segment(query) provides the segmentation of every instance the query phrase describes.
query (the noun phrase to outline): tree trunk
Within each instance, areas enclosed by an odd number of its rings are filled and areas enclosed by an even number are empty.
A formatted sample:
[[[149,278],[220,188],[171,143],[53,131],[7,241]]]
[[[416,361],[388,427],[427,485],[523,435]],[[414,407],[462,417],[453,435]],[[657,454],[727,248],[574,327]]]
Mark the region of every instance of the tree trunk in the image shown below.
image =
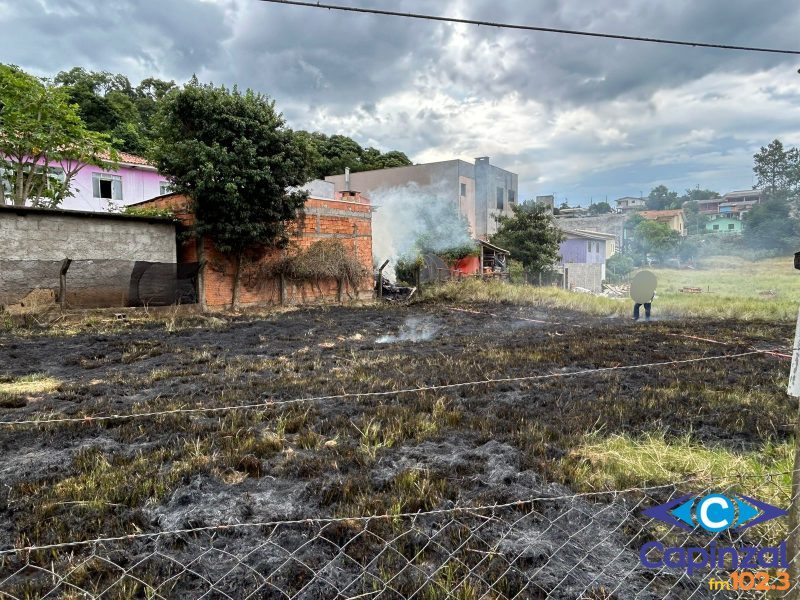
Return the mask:
[[[237,252],[234,257],[234,277],[231,308],[236,311],[239,307],[240,301],[241,266],[242,262],[242,252]]]
[[[24,183],[24,166],[21,160],[16,165],[16,188],[13,200],[15,206],[25,206]]]
[[[200,306],[201,311],[205,312],[207,307],[205,295],[205,268],[206,264],[205,257],[205,246],[203,236],[199,236],[197,239],[196,245],[198,261],[197,296],[197,300]]]

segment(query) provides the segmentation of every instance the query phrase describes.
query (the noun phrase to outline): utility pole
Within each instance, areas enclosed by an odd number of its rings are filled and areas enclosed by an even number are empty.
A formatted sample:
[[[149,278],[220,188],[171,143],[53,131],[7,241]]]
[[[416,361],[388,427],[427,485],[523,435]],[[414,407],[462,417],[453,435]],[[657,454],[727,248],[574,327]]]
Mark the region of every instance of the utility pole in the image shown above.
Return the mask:
[[[800,410],[795,413],[795,426],[794,430],[795,444],[795,456],[792,476],[791,493],[789,512],[789,534],[787,542],[790,581],[797,582],[800,575],[800,533],[798,529],[800,525]],[[796,399],[800,399],[800,310],[798,316],[793,347],[792,360],[787,393]],[[800,252],[796,252],[794,256],[794,268],[800,270]],[[800,595],[796,588],[789,597],[797,599]]]

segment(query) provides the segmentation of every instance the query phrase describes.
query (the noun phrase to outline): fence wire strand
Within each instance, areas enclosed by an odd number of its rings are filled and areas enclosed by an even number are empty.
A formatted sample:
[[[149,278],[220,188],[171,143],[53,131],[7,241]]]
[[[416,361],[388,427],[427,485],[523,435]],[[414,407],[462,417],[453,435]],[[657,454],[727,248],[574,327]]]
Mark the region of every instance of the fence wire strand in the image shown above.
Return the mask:
[[[277,408],[283,406],[335,400],[387,397],[405,394],[438,391],[503,383],[513,383],[572,377],[639,369],[664,367],[722,360],[738,359],[749,356],[770,354],[771,350],[750,350],[745,352],[627,365],[621,365],[565,372],[515,377],[485,379],[464,382],[369,392],[354,392],[332,395],[282,400],[268,400],[263,402],[215,407],[202,407],[184,408],[136,413],[104,415],[87,415],[80,417],[66,417],[19,420],[1,420],[0,426],[33,426],[53,424],[66,424],[117,421],[185,414],[210,413]]]

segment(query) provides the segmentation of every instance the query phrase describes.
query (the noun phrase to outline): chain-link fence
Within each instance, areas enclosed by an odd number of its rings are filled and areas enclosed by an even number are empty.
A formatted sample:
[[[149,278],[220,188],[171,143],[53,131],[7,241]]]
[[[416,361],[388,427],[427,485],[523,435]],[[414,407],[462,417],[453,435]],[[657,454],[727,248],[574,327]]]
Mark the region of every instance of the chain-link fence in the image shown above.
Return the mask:
[[[4,551],[0,556],[0,596],[11,598],[53,597],[70,598],[269,598],[298,599],[373,598],[467,599],[570,598],[602,599],[621,598],[675,599],[725,597],[764,597],[764,588],[776,597],[789,595],[792,585],[783,567],[788,519],[780,518],[743,530],[730,530],[714,534],[697,528],[691,531],[645,516],[645,509],[687,496],[700,497],[710,494],[755,497],[786,508],[790,503],[790,473],[711,481],[690,480],[680,484],[620,491],[570,495],[561,486],[552,486],[552,495],[490,506],[462,506],[422,513],[258,523],[232,522],[220,525],[197,525],[176,531],[148,533],[69,544]],[[774,568],[748,567],[747,548],[756,548],[761,560]],[[736,568],[753,570],[753,576],[731,577]]]
[[[120,260],[66,260],[60,261],[20,260],[0,260],[0,305],[12,311],[16,309],[45,309],[51,306],[62,306],[66,308],[86,308],[140,306],[166,306],[174,304],[188,304],[197,302],[197,287],[198,263],[183,264]]]

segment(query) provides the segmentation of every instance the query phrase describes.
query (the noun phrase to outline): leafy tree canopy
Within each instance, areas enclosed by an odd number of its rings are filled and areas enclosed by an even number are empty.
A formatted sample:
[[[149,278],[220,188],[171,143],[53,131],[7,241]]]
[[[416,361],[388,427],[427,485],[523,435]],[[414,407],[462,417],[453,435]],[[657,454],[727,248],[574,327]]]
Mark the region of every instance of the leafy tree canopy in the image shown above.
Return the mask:
[[[22,206],[27,203],[55,207],[73,194],[72,181],[85,164],[102,165],[105,160],[115,160],[107,136],[89,130],[83,122],[65,90],[47,80],[31,76],[15,66],[0,65],[0,156],[5,157],[0,163],[1,187],[9,189],[13,204]]]
[[[743,221],[744,228],[743,235],[745,244],[751,248],[756,249],[780,251],[794,251],[800,243],[800,226],[795,218],[791,218],[789,205],[785,200],[773,199],[755,206],[744,215]]]
[[[651,255],[655,256],[659,260],[664,260],[678,248],[681,240],[680,235],[666,224],[652,220],[643,220],[635,226],[634,233],[634,247],[642,256]]]
[[[765,191],[770,199],[785,199],[795,194],[800,194],[800,148],[785,148],[780,140],[775,139],[767,146],[761,148],[759,152],[754,155],[754,166],[753,170],[757,179],[757,186]]]
[[[308,179],[311,151],[286,127],[282,116],[276,112],[273,101],[248,89],[244,94],[238,90],[200,84],[195,78],[183,88],[164,97],[155,118],[156,143],[154,153],[159,170],[170,177],[174,190],[192,198],[196,219],[196,231],[200,234],[210,234],[221,251],[237,253],[256,245],[277,245],[285,239],[285,223],[295,218],[306,197],[301,191],[287,192],[287,188],[303,185]]]
[[[598,203],[592,204],[589,208],[589,214],[594,215],[607,214],[612,212],[612,208],[607,202],[603,201]]]
[[[327,176],[341,174],[349,167],[352,172],[407,166],[413,164],[404,153],[397,151],[391,151],[383,153],[372,147],[364,148],[354,140],[344,135],[336,135],[328,136],[323,133],[300,131],[296,133],[312,149],[312,174],[314,178],[323,179]]]
[[[677,208],[681,207],[677,192],[672,191],[663,185],[659,185],[651,190],[647,198],[646,203],[648,210],[663,210]]]
[[[71,102],[77,105],[81,117],[90,130],[109,134],[116,149],[146,156],[153,143],[152,120],[159,102],[170,91],[176,88],[175,81],[165,81],[154,78],[146,78],[135,88],[125,75],[106,72],[86,71],[78,66],[68,71],[63,71],[56,75],[55,83],[63,87],[69,96]]]
[[[513,215],[498,217],[498,232],[491,237],[491,243],[510,251],[514,259],[521,262],[530,275],[549,271],[559,258],[559,245],[563,238],[560,230],[555,226],[553,217],[544,205],[537,203],[512,205]]]

